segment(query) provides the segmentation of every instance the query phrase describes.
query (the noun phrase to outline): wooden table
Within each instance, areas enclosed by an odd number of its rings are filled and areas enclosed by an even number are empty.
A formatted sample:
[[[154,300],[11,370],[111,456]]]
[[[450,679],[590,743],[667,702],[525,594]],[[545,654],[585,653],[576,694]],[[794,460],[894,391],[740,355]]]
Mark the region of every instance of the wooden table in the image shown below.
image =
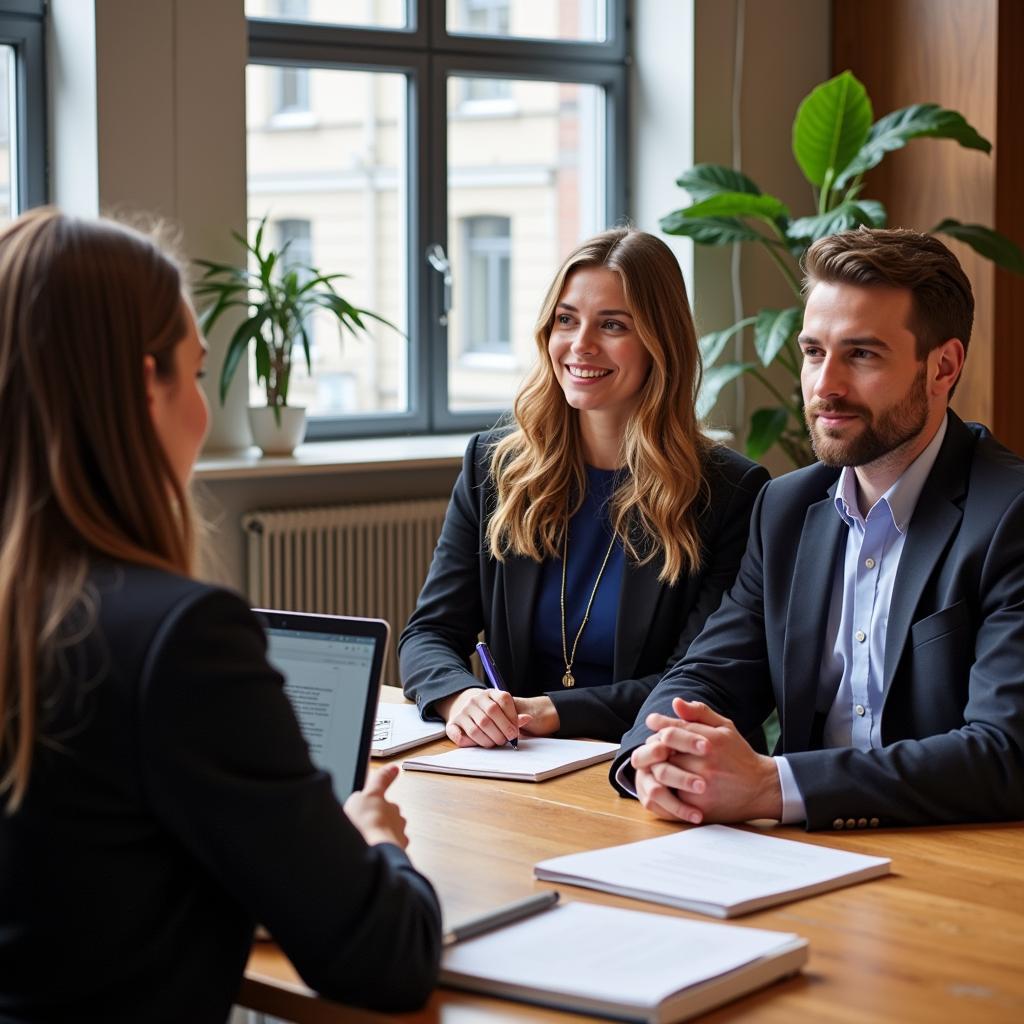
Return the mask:
[[[802,974],[726,1006],[703,1019],[717,1022],[738,1020],[785,1024],[801,1021],[940,1023],[1024,1021],[1024,825],[807,833],[791,826],[773,830],[776,835],[892,858],[893,876],[744,916],[735,923],[797,933],[810,940],[810,961]],[[390,790],[408,820],[409,856],[435,885],[449,922],[553,886],[533,880],[532,865],[547,857],[664,835],[679,827],[655,821],[635,801],[619,798],[608,784],[606,763],[536,785],[411,772],[403,773]],[[583,1017],[440,988],[421,1013],[395,1017],[361,1012],[321,999],[304,986],[285,957],[272,943],[259,943],[252,952],[239,998],[239,1004],[297,1022],[400,1021],[409,1024],[496,1024],[500,1022],[580,1022]],[[605,903],[648,911],[695,916],[656,905],[561,885],[562,898]],[[438,743],[422,751],[442,751],[448,744]]]

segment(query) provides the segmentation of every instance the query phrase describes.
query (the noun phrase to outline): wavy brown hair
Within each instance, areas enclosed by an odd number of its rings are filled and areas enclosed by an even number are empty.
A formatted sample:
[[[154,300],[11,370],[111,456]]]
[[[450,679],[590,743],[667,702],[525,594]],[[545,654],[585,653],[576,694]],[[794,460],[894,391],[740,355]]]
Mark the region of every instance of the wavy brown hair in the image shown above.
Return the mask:
[[[87,601],[86,580],[90,562],[102,557],[188,574],[192,566],[193,522],[188,501],[156,434],[148,406],[143,369],[145,355],[153,356],[158,376],[174,375],[173,352],[188,330],[178,266],[145,236],[111,222],[74,219],[52,209],[39,209],[22,216],[0,233],[0,678],[0,792],[10,813],[21,804],[28,784],[39,721],[39,680],[53,667],[65,620],[81,601]]]
[[[585,268],[607,268],[619,274],[637,335],[652,359],[650,370],[624,434],[620,461],[626,471],[611,500],[611,521],[628,557],[640,564],[663,557],[659,579],[672,583],[701,566],[702,554],[696,519],[707,497],[701,464],[711,444],[702,433],[695,412],[695,398],[701,382],[701,362],[691,313],[679,264],[666,244],[648,233],[621,227],[587,240],[569,255],[553,279],[534,329],[539,358],[514,402],[515,429],[496,444],[490,465],[498,496],[487,534],[492,556],[500,560],[510,553],[538,560],[558,556],[567,521],[582,504],[586,483],[577,412],[567,404],[547,351],[558,302],[572,273]]]

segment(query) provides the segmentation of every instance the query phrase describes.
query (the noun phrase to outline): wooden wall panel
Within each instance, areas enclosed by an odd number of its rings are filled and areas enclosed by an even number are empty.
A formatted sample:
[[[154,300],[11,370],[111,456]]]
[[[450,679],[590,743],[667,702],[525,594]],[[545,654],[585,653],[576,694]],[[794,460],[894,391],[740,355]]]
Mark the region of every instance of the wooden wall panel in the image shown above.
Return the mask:
[[[959,111],[994,144],[992,156],[962,149],[951,141],[921,139],[890,155],[867,178],[867,194],[887,204],[891,225],[926,230],[945,216],[995,227],[1024,242],[1024,213],[1020,182],[1024,181],[1024,145],[1021,118],[1024,107],[1024,56],[1019,52],[1024,34],[1024,4],[1019,0],[833,0],[833,71],[849,68],[863,81],[873,101],[875,117],[915,102],[934,102]],[[968,248],[946,239],[960,258],[975,290],[976,325],[964,377],[953,403],[960,415],[989,424],[1004,442],[1024,454],[1024,402],[1013,395],[1024,383],[1024,357],[1014,336],[1024,324],[1024,279],[999,272]]]
[[[1000,0],[998,22],[997,123],[995,225],[1024,247],[1024,4],[1019,0]],[[1019,453],[1024,454],[1024,278],[998,269],[994,276],[995,301],[994,316],[993,429],[997,436]]]

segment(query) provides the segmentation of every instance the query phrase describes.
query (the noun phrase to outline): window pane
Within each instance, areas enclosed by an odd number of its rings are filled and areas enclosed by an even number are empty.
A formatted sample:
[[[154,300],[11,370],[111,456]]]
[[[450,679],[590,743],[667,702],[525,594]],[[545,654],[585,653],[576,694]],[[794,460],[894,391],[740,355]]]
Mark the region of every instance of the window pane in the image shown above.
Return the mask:
[[[447,24],[449,33],[495,36],[594,42],[606,40],[606,26],[605,19],[607,0],[447,0]]]
[[[258,17],[280,20],[388,29],[403,28],[407,25],[406,0],[245,0],[245,12],[248,17]]]
[[[406,80],[401,74],[300,68],[307,80],[307,111],[282,113],[277,106],[280,67],[251,65],[247,73],[248,168],[248,210],[250,221],[268,217],[267,241],[276,248],[289,244],[281,269],[296,268],[301,281],[309,278],[309,268],[350,275],[334,283],[339,293],[349,302],[385,317],[407,335],[405,143]],[[306,406],[313,416],[337,416],[406,411],[408,407],[408,350],[405,336],[371,319],[366,334],[339,336],[338,323],[330,313],[319,310],[305,321],[311,341],[313,374],[310,378],[298,345],[289,390],[289,404]],[[266,400],[251,368],[251,403],[263,404]]]
[[[15,111],[15,53],[13,47],[4,44],[0,49],[0,225],[6,224],[17,215],[16,142],[14,127],[17,123]]]
[[[509,408],[520,381],[537,356],[533,328],[542,300],[560,261],[579,241],[605,228],[604,138],[605,130],[604,93],[598,86],[569,83],[505,80],[506,98],[489,103],[467,99],[470,78],[451,76],[448,85],[448,241],[454,276],[453,305],[448,321],[449,405],[452,410]]]

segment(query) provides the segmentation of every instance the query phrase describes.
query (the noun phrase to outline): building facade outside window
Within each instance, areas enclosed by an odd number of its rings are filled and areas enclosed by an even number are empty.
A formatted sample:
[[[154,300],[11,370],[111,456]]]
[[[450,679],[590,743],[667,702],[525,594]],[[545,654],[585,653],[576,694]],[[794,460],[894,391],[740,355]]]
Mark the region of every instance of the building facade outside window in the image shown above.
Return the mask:
[[[247,76],[248,199],[250,221],[267,215],[282,239],[286,225],[307,224],[312,263],[324,272],[348,274],[337,286],[345,298],[390,320],[398,331],[372,321],[366,337],[339,336],[329,318],[313,318],[314,374],[296,366],[289,398],[311,411],[310,437],[474,429],[492,424],[507,408],[537,352],[531,332],[545,289],[562,258],[579,240],[621,220],[626,210],[625,17],[619,0],[408,0],[306,0],[303,10],[277,0],[245,0],[250,29],[250,63]],[[293,122],[282,107],[281,72],[303,72],[308,110]]]

